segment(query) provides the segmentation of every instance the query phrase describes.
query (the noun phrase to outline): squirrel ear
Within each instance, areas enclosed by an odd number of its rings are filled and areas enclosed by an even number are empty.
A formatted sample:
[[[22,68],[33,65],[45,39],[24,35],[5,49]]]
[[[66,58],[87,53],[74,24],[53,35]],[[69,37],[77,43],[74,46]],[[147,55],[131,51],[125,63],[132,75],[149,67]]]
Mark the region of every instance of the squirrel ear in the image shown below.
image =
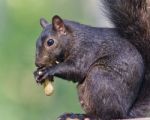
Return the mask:
[[[45,28],[49,23],[43,18],[40,19],[40,24],[42,28]]]
[[[65,26],[64,22],[63,21],[59,16],[55,15],[52,19],[52,21],[53,29],[58,32],[64,33],[66,29]]]

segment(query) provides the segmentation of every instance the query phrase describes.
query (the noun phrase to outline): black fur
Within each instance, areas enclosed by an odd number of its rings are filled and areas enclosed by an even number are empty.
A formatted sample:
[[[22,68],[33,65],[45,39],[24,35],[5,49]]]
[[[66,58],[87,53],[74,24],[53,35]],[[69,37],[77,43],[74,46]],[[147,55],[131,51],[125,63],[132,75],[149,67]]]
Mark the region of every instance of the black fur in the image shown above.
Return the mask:
[[[149,24],[145,16],[142,18],[137,17],[134,15],[145,15],[147,11],[146,10],[146,5],[145,1],[141,0],[105,0],[104,2],[105,6],[109,9],[109,15],[112,21],[116,26],[116,28],[96,28],[84,25],[74,22],[66,20],[62,20],[59,16],[54,16],[52,20],[52,24],[45,26],[46,21],[44,20],[41,21],[41,25],[44,29],[39,38],[37,42],[36,49],[36,65],[39,67],[37,71],[35,71],[35,77],[37,78],[37,82],[41,83],[50,76],[55,76],[63,78],[78,83],[77,87],[80,101],[82,107],[86,113],[86,115],[81,115],[77,114],[75,115],[78,119],[82,118],[87,117],[91,120],[105,120],[126,118],[137,117],[144,117],[148,115],[150,98],[148,93],[150,88],[148,78],[149,80],[149,60],[148,53],[143,52],[149,49],[148,42],[149,44],[148,34],[148,30],[144,27]],[[54,45],[48,47],[46,43],[48,39],[54,39]],[[40,75],[37,74],[40,69],[44,74]],[[58,64],[54,63],[57,61],[61,62]],[[61,117],[63,120],[66,115]],[[53,64],[52,67],[48,65]],[[130,15],[130,18],[126,17]],[[143,12],[140,14],[138,13]]]
[[[143,117],[148,115],[148,112],[146,111],[150,111],[150,93],[149,95],[150,87],[150,54],[149,56],[150,48],[150,21],[149,17],[150,13],[148,6],[149,8],[149,0],[103,0],[103,2],[107,9],[108,10],[107,15],[114,24],[116,26],[118,34],[125,38],[129,41],[138,49],[142,56],[144,61],[145,66],[145,70],[143,84],[141,87],[141,89],[138,97],[136,101],[131,110],[130,115],[133,117]]]

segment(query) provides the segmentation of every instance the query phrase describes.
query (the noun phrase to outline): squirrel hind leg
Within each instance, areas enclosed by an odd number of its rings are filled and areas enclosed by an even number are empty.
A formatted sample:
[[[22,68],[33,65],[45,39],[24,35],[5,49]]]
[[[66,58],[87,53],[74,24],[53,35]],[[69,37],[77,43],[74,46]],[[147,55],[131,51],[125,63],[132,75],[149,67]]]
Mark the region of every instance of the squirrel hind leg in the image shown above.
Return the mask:
[[[57,118],[57,120],[101,120],[97,118],[89,115],[83,114],[78,114],[70,113],[66,113],[62,115]]]

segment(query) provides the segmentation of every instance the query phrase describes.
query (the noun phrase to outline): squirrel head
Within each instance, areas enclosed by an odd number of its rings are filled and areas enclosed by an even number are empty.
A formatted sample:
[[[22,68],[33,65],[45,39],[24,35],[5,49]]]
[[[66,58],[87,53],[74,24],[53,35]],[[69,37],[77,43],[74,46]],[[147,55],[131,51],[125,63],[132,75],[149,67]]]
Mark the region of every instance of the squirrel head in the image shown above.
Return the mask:
[[[50,24],[43,18],[40,19],[40,24],[43,29],[42,33],[41,34],[36,43],[36,58],[35,63],[37,67],[44,67],[48,65],[57,63],[57,61],[60,62],[62,62],[65,58],[67,55],[69,50],[68,50],[70,46],[70,42],[72,41],[71,30],[64,22],[59,16],[55,15],[52,19],[52,24]]]

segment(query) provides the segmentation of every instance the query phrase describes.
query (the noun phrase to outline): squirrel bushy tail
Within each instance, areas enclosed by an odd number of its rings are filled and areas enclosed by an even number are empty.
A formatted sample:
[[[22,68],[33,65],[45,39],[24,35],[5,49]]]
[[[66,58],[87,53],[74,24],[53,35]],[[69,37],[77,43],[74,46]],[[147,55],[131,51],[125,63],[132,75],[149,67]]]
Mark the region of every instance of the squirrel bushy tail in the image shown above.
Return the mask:
[[[106,7],[108,11],[108,16],[113,24],[114,24],[116,28],[118,33],[124,38],[128,39],[132,44],[136,46],[136,47],[141,53],[146,63],[149,64],[150,59],[150,55],[149,55],[148,54],[150,50],[150,36],[149,38],[150,30],[150,21],[148,12],[147,7],[147,1],[145,0],[103,0],[103,2]],[[148,59],[148,55],[149,57]]]
[[[142,84],[141,89],[138,97],[129,114],[130,117],[140,117],[145,116],[145,111],[150,111],[150,18],[149,9],[150,1],[148,0],[103,0],[103,3],[107,10],[108,10],[107,14],[112,23],[115,25],[117,33],[123,38],[127,39],[131,43],[136,47],[141,54],[143,58],[145,65],[145,69],[143,85]]]

